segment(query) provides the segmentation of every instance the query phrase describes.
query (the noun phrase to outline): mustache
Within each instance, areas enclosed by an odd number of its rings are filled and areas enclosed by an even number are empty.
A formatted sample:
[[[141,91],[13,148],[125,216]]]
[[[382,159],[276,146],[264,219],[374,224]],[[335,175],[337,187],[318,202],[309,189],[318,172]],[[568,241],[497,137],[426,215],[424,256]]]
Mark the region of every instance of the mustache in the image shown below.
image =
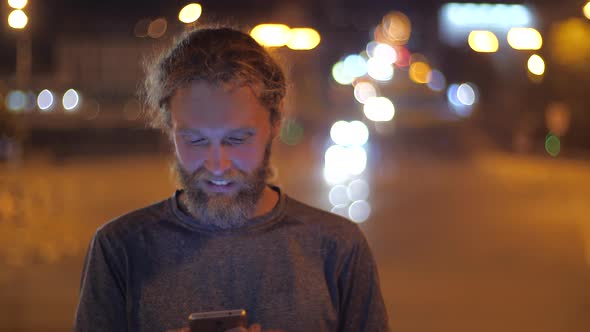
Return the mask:
[[[185,171],[185,174],[188,175],[188,180],[192,183],[196,183],[202,180],[213,180],[217,181],[221,180],[228,181],[237,181],[246,179],[246,174],[241,172],[237,170],[231,169],[226,171],[221,175],[215,175],[202,166],[198,168],[198,169],[191,173]]]

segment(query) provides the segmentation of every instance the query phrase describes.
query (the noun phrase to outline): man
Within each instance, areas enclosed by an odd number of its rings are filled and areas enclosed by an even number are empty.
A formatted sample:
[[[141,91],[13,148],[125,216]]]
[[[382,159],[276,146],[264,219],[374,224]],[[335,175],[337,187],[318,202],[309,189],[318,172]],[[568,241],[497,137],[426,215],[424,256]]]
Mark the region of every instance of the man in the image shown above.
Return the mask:
[[[356,225],[340,217],[308,206],[289,197],[277,187],[267,184],[272,141],[278,135],[281,117],[281,105],[286,92],[286,84],[283,72],[267,51],[246,34],[227,28],[204,28],[187,33],[155,61],[146,80],[146,97],[153,125],[164,130],[174,144],[176,159],[175,168],[181,189],[168,199],[120,217],[103,226],[96,232],[87,254],[75,322],[75,331],[164,331],[186,326],[189,313],[230,309],[246,309],[251,330],[272,329],[288,331],[387,331],[387,317],[380,291],[376,267],[365,239]]]

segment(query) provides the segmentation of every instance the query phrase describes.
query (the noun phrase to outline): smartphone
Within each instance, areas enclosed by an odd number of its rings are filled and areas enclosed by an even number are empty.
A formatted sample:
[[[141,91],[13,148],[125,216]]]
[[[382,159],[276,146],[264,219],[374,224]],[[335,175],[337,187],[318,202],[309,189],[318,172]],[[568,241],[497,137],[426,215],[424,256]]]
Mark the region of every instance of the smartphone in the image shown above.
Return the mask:
[[[189,326],[191,332],[223,332],[230,329],[240,327],[247,328],[247,322],[246,311],[243,309],[237,309],[233,310],[228,310],[205,312],[193,313],[189,315]]]

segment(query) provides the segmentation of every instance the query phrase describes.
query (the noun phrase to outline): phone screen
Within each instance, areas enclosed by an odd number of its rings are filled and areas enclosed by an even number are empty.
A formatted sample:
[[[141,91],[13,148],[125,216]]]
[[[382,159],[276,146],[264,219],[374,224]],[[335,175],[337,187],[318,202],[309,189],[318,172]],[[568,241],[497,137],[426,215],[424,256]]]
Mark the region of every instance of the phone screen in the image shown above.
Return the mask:
[[[242,309],[238,309],[234,310],[229,310],[194,313],[189,316],[189,326],[191,332],[223,332],[230,329],[238,327],[247,327],[246,311]]]

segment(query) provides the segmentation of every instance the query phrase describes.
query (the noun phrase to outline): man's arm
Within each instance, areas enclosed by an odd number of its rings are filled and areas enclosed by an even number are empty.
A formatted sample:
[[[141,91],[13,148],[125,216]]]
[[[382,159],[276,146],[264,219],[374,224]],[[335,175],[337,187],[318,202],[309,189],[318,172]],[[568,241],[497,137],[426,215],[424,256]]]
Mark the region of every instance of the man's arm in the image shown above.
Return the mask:
[[[365,238],[361,234],[359,240],[353,246],[342,267],[339,278],[338,285],[341,300],[339,314],[340,318],[339,331],[372,332],[376,332],[389,331],[388,319],[386,310],[380,288],[379,279],[376,265],[373,257]]]
[[[86,256],[82,276],[80,294],[74,325],[74,331],[123,331],[127,330],[124,271],[121,262],[124,258],[116,254],[114,249],[99,231],[95,235],[92,240]]]

